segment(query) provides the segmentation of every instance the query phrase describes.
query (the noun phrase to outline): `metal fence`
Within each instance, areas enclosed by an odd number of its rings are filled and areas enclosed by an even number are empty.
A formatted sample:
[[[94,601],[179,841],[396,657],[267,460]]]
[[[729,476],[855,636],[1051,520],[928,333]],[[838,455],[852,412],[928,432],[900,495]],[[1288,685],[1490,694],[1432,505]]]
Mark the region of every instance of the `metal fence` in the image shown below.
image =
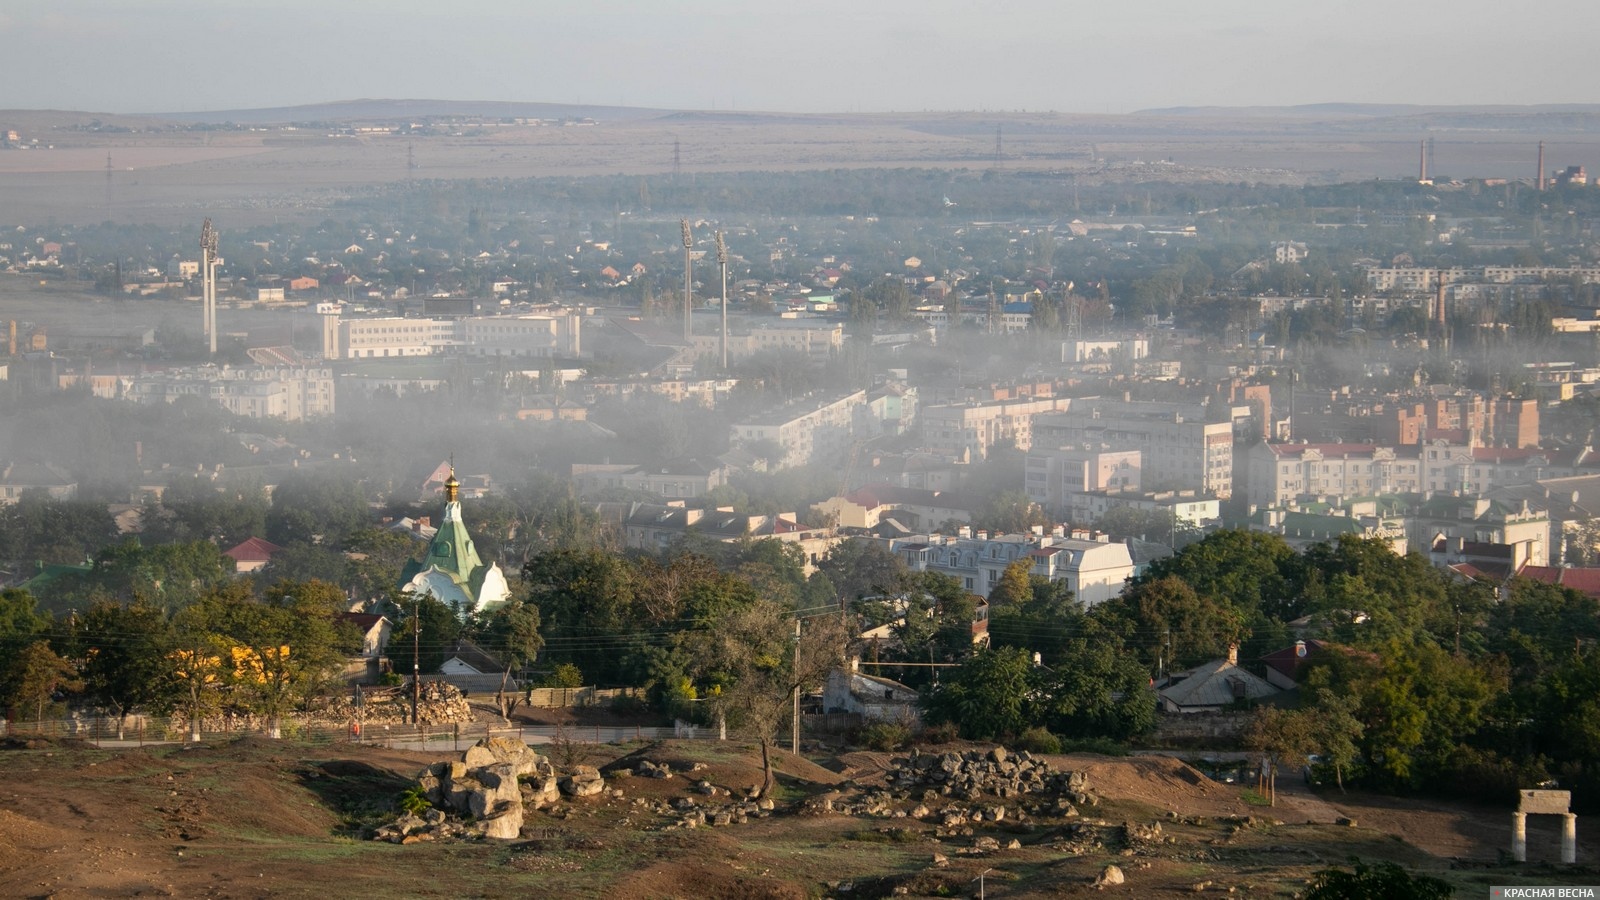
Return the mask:
[[[509,738],[531,745],[571,742],[599,744],[700,736],[676,734],[673,727],[564,725],[500,726],[483,723],[400,725],[335,725],[284,720],[279,729],[282,740],[315,745],[362,743],[398,749],[462,751],[481,739],[494,736]],[[158,717],[130,716],[120,724],[113,718],[62,719],[0,723],[0,735],[17,738],[38,737],[80,740],[98,747],[116,748],[189,743],[191,736],[184,721]],[[260,722],[240,722],[229,727],[202,727],[199,741],[208,742],[251,736],[268,736],[268,729]]]

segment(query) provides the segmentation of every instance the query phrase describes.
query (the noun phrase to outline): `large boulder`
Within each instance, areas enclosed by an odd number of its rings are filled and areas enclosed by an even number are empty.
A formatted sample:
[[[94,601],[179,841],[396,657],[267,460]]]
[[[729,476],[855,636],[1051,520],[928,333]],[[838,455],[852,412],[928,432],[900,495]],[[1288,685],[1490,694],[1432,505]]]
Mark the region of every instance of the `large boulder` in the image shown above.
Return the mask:
[[[605,790],[604,781],[598,770],[591,766],[583,765],[578,765],[573,767],[571,774],[560,780],[560,789],[571,797],[584,797],[598,795]]]
[[[465,751],[462,764],[471,769],[498,764],[509,764],[514,767],[516,776],[535,774],[545,762],[544,758],[520,741],[502,737],[490,737],[481,740]]]
[[[488,815],[479,821],[485,838],[508,840],[515,839],[519,836],[524,819],[523,809],[520,802],[503,802]]]
[[[483,767],[475,770],[480,789],[469,792],[467,813],[478,818],[485,818],[505,804],[521,806],[521,798],[514,766],[508,762]]]
[[[523,788],[525,803],[537,809],[557,802],[560,798],[559,780],[552,774],[539,774],[526,779]]]

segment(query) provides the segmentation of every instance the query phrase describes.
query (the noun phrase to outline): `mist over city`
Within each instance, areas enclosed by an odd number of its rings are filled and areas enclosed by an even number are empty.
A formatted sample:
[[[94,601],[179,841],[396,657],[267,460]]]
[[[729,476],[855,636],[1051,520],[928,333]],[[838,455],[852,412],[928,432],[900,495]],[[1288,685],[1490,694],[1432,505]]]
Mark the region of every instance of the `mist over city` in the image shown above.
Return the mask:
[[[615,8],[400,4],[381,15],[291,3],[274,15],[240,4],[72,2],[0,13],[12,93],[0,123],[0,747],[18,775],[0,810],[0,876],[26,896],[284,896],[338,882],[346,896],[846,897],[1238,894],[1313,898],[1474,896],[1494,885],[1549,892],[1584,884],[1600,846],[1577,819],[1600,808],[1600,186],[1600,103],[1581,95],[1588,54],[1576,30],[1509,40],[1466,14],[1406,10],[1381,34],[1351,10],[1292,11],[1268,21],[1240,3],[1174,12],[1147,2],[1091,14],[1029,3],[982,17],[948,3],[750,13],[618,3]],[[1411,26],[1505,63],[1440,78],[1394,37]],[[1550,2],[1534,18],[1580,14]]]

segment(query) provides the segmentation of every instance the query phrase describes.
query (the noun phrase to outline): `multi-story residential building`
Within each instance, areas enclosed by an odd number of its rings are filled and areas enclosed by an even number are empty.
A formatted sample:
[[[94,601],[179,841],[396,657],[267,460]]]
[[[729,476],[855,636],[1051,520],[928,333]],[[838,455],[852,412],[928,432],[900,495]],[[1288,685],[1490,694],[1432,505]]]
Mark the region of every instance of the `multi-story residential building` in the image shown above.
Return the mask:
[[[1442,275],[1447,285],[1454,285],[1464,282],[1479,282],[1493,284],[1522,284],[1579,278],[1585,283],[1600,283],[1600,266],[1499,266],[1457,267],[1445,269],[1422,267],[1368,267],[1365,274],[1372,291],[1387,292],[1421,292],[1437,290]]]
[[[1249,450],[1246,483],[1247,497],[1253,506],[1268,508],[1287,507],[1306,495],[1332,497],[1362,497],[1380,494],[1416,492],[1421,482],[1421,463],[1414,448],[1398,448],[1364,444],[1259,444]]]
[[[718,463],[709,464],[690,459],[682,459],[655,466],[604,464],[571,464],[571,475],[576,490],[581,495],[614,489],[640,490],[655,494],[667,499],[687,499],[697,497],[727,482],[728,468]]]
[[[1141,451],[1066,447],[1050,450],[1035,447],[1029,453],[1024,464],[1024,488],[1028,498],[1058,520],[1080,524],[1092,523],[1087,495],[1095,493],[1134,491],[1140,490]]]
[[[1072,498],[1074,511],[1081,517],[1071,520],[1077,525],[1096,526],[1109,511],[1125,508],[1148,512],[1163,512],[1171,515],[1173,524],[1205,529],[1220,519],[1220,501],[1215,496],[1199,494],[1193,491],[1160,491],[1156,492],[1086,492]]]
[[[1020,398],[961,404],[926,406],[921,411],[923,438],[926,446],[933,451],[957,454],[968,452],[975,458],[984,458],[995,444],[1003,440],[1011,440],[1018,449],[1026,451],[1033,446],[1033,424],[1036,416],[1067,410],[1071,402],[1068,398],[1045,397]]]
[[[261,366],[235,367],[210,365],[141,374],[127,377],[124,397],[141,403],[174,402],[180,397],[195,396],[215,402],[234,414],[254,418],[278,418],[289,422],[334,415],[335,409],[334,379],[331,369],[312,367],[275,367]]]
[[[1149,356],[1149,340],[1143,336],[1123,339],[1081,340],[1063,342],[1061,346],[1061,362],[1080,363],[1125,361],[1130,362],[1144,359]]]
[[[339,303],[318,304],[317,310],[323,319],[323,355],[328,360],[453,355],[551,357],[574,357],[581,354],[581,318],[577,310],[563,309],[528,315],[477,317],[419,318],[385,317],[343,319]]]
[[[763,353],[786,352],[800,354],[819,361],[828,359],[842,350],[844,338],[843,324],[823,321],[818,319],[782,319],[774,322],[756,325],[741,333],[728,335],[728,352],[730,360],[744,360]],[[693,353],[697,356],[721,357],[721,331],[714,333],[699,333],[692,337]]]
[[[702,538],[728,543],[749,539],[772,539],[798,546],[804,554],[803,568],[807,576],[815,571],[815,565],[835,544],[847,539],[838,535],[832,528],[813,528],[799,524],[795,513],[780,513],[776,515],[753,515],[733,513],[730,508],[709,509],[689,508],[680,501],[667,504],[628,502],[605,502],[597,505],[597,511],[603,520],[619,528],[625,548],[660,553],[690,534]]]
[[[1249,450],[1247,484],[1249,503],[1265,508],[1294,506],[1303,497],[1317,497],[1333,501],[1384,494],[1439,493],[1455,496],[1475,496],[1503,486],[1521,484],[1576,473],[1575,463],[1564,457],[1556,457],[1537,448],[1470,447],[1438,441],[1419,446],[1397,447],[1368,444],[1261,444]]]
[[[1039,416],[1033,423],[1033,443],[1042,446],[1100,446],[1117,450],[1141,451],[1141,485],[1150,489],[1192,490],[1225,499],[1232,495],[1235,420],[1208,422],[1205,409],[1198,405],[1088,399],[1073,401],[1070,413]],[[1249,406],[1233,408],[1230,414],[1250,418]],[[1248,432],[1253,425],[1242,423],[1239,427]]]
[[[855,440],[861,439],[855,430],[858,425],[865,429],[866,390],[859,390],[836,397],[804,400],[781,409],[737,423],[732,427],[731,443],[736,446],[746,446],[762,442],[781,449],[781,456],[767,460],[772,469],[842,460]]]
[[[708,409],[716,407],[719,400],[727,397],[738,384],[738,380],[730,378],[720,379],[642,379],[619,381],[584,381],[580,389],[589,397],[615,397],[626,399],[642,396],[659,396],[676,403],[691,403]]]
[[[957,578],[967,591],[987,597],[1009,566],[1019,560],[1029,561],[1031,574],[1066,583],[1081,604],[1091,606],[1116,597],[1134,572],[1133,561],[1125,544],[1071,539],[1059,527],[1048,535],[1037,529],[1031,534],[988,535],[963,528],[958,535],[922,534],[880,540],[892,554],[900,557],[912,571],[934,571]]]

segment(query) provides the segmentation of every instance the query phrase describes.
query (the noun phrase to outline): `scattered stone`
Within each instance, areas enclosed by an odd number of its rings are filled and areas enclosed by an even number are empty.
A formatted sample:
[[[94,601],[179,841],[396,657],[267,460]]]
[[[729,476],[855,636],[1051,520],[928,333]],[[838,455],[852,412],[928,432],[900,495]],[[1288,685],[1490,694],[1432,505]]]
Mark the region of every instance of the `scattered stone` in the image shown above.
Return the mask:
[[[1356,827],[1357,823],[1355,819],[1348,817],[1341,816],[1336,820],[1336,824],[1340,826],[1351,827]]]
[[[560,790],[570,796],[575,797],[584,797],[595,796],[605,790],[604,780],[596,768],[584,765],[573,766],[572,773],[560,780]]]
[[[1097,886],[1104,886],[1119,885],[1125,883],[1125,876],[1121,868],[1115,865],[1107,865],[1093,883]]]

